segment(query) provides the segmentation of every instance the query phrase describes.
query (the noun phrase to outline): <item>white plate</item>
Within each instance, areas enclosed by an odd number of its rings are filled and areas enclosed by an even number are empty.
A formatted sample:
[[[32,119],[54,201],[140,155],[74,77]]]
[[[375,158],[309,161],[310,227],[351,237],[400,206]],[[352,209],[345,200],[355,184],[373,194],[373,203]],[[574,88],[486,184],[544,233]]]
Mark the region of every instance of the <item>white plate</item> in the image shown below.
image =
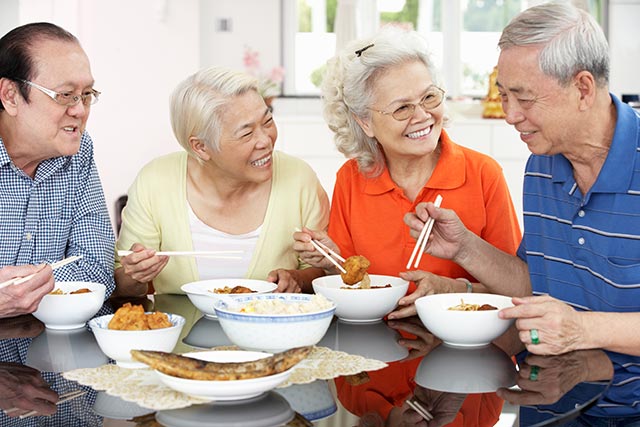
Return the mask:
[[[238,400],[252,398],[272,389],[284,382],[291,374],[293,368],[284,372],[273,375],[251,379],[222,381],[216,381],[196,380],[180,378],[168,375],[155,371],[163,383],[173,389],[195,397],[214,400]],[[183,355],[203,360],[221,363],[252,361],[271,356],[271,353],[248,351],[206,351],[200,352],[187,353]]]
[[[277,288],[277,284],[261,280],[249,279],[212,279],[188,283],[181,286],[181,290],[186,293],[191,302],[208,318],[216,319],[217,317],[214,308],[214,303],[218,300],[217,295],[213,290],[226,287],[244,286],[254,291],[259,294],[272,292]],[[248,294],[224,294],[229,297],[240,296],[245,296]]]

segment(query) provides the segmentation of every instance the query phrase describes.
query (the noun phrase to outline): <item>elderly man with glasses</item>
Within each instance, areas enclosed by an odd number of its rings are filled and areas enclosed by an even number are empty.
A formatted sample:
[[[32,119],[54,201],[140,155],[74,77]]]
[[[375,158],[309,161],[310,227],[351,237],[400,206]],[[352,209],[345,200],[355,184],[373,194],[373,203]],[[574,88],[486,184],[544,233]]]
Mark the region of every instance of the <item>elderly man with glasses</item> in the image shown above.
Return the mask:
[[[49,23],[32,23],[14,29],[0,39],[0,199],[0,239],[2,246],[0,253],[0,281],[37,272],[33,279],[19,285],[10,285],[0,289],[0,318],[33,312],[43,296],[52,290],[54,281],[92,281],[106,284],[108,297],[113,290],[114,236],[93,155],[93,144],[85,129],[91,108],[101,93],[93,88],[94,82],[88,58],[76,37],[59,27]],[[82,259],[54,271],[44,265],[74,255],[81,255]]]

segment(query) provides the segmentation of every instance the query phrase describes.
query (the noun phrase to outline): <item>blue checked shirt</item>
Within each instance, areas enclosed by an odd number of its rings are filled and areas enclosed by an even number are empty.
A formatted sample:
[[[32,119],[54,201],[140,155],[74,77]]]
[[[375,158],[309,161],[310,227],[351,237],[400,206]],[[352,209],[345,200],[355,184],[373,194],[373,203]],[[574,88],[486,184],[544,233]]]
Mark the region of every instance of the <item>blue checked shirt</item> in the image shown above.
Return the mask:
[[[0,137],[0,266],[49,263],[74,255],[83,255],[82,259],[54,271],[55,281],[91,281],[103,283],[107,286],[106,298],[114,291],[114,253],[115,239],[93,155],[93,143],[86,131],[82,136],[78,153],[72,156],[51,158],[40,163],[33,179],[15,166],[9,157],[3,142]]]

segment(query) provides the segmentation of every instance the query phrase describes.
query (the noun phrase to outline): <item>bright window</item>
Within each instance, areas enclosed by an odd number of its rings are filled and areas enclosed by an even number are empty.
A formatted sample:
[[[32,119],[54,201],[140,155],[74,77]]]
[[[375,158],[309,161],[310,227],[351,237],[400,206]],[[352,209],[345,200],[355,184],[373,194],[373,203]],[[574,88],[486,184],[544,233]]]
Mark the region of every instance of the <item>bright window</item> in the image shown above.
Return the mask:
[[[336,28],[336,17],[339,7],[354,9],[350,18],[353,22],[342,28],[352,29],[359,28],[361,33],[353,37],[360,37],[375,32],[378,27],[391,24],[417,30],[427,38],[432,51],[432,55],[444,78],[447,92],[451,97],[464,96],[481,97],[486,95],[489,75],[498,61],[497,41],[503,28],[513,16],[531,5],[545,2],[541,0],[283,0],[284,24],[284,63],[287,73],[284,88],[285,95],[319,95],[318,84],[321,78],[322,65],[334,54],[337,40],[340,36]],[[601,3],[597,0],[590,0],[590,8],[592,3]]]

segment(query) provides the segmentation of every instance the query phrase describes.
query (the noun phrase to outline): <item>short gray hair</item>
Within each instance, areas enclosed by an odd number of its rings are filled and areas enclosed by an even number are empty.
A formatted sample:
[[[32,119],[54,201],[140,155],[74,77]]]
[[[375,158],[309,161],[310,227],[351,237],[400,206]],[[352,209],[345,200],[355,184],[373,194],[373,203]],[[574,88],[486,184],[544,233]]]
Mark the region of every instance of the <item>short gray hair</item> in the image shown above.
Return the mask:
[[[527,9],[512,19],[502,32],[498,45],[501,50],[516,46],[543,45],[539,58],[539,66],[543,73],[554,78],[563,86],[568,85],[573,77],[581,71],[587,71],[591,73],[600,87],[607,87],[609,80],[609,63],[608,44],[603,31],[596,21],[590,14],[567,3],[547,3]]]
[[[170,98],[170,114],[171,124],[175,137],[183,148],[191,155],[199,159],[192,150],[188,138],[196,137],[215,150],[219,150],[219,139],[221,132],[221,126],[220,121],[222,108],[232,98],[252,90],[258,92],[258,83],[257,79],[243,72],[221,67],[213,67],[201,70],[187,78],[177,85]]]
[[[329,127],[334,133],[334,139],[337,149],[348,158],[356,158],[361,171],[373,176],[378,176],[384,168],[385,160],[381,149],[376,139],[368,137],[360,127],[353,116],[357,116],[362,119],[369,119],[371,114],[368,108],[374,100],[373,88],[378,77],[389,69],[409,62],[420,61],[426,66],[434,83],[440,85],[438,76],[431,60],[426,41],[416,32],[390,27],[385,27],[372,37],[351,42],[339,53],[327,62],[322,84],[322,95],[325,119]]]

